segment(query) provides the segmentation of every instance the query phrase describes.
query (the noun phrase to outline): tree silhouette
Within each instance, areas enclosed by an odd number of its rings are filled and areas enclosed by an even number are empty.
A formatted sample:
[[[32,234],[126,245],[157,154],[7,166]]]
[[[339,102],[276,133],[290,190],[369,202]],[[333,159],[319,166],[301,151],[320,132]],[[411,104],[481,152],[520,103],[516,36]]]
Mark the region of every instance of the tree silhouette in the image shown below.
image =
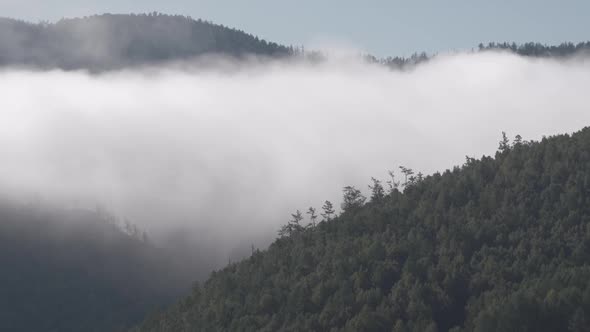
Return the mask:
[[[357,189],[353,186],[347,186],[343,188],[343,202],[341,205],[342,211],[347,211],[353,209],[362,207],[366,199],[362,194],[360,190]]]
[[[383,199],[385,195],[385,192],[380,180],[378,180],[372,177],[371,179],[372,183],[373,184],[368,186],[371,191],[371,201],[379,201]]]
[[[312,227],[315,227],[316,225],[316,221],[317,217],[315,208],[311,207],[310,206],[307,212],[307,213],[310,217],[310,219]]]
[[[333,207],[333,204],[329,201],[327,199],[322,207],[323,212],[321,215],[323,219],[323,221],[327,221],[331,220],[333,215],[334,215],[335,211]]]

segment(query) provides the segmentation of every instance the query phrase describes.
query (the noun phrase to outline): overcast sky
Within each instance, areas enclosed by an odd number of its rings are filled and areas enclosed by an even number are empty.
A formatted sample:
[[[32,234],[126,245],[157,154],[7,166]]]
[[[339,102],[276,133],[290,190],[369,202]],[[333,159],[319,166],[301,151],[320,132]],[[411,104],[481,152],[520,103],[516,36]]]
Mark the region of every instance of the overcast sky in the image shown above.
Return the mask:
[[[46,20],[54,21],[63,17],[82,16],[105,12],[120,13],[158,12],[187,15],[238,28],[266,39],[286,44],[314,46],[326,44],[355,47],[381,56],[390,55],[408,55],[415,51],[425,50],[429,52],[471,48],[480,42],[497,41],[538,41],[551,44],[566,41],[582,41],[590,39],[590,1],[584,0],[558,1],[534,0],[446,0],[403,1],[393,0],[354,1],[344,0],[300,0],[296,1],[256,0],[241,1],[233,0],[53,0],[0,0],[0,15],[33,21]]]

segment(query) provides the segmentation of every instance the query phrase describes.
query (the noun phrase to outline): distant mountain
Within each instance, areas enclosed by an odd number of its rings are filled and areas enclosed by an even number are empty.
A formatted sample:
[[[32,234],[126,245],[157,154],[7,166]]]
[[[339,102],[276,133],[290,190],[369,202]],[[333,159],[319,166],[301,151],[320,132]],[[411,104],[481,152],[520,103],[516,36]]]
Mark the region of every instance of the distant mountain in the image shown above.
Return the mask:
[[[486,45],[480,43],[478,47],[474,52],[498,51],[509,52],[523,57],[544,58],[564,58],[581,55],[586,57],[590,55],[590,41],[575,44],[570,42],[562,43],[558,45],[547,45],[539,43],[531,42],[521,44],[504,42],[500,43],[491,42]],[[399,69],[410,68],[419,64],[425,63],[437,55],[429,55],[424,52],[421,53],[415,53],[409,57],[389,57],[380,59],[370,55],[366,56],[366,60],[372,63],[380,63],[392,69]]]
[[[290,48],[266,41],[241,31],[184,16],[173,16],[154,13],[139,15],[115,15],[107,14],[82,18],[64,19],[54,23],[33,24],[6,18],[0,19],[0,66],[23,66],[46,68],[105,70],[168,61],[188,59],[205,54],[219,54],[235,57],[241,57],[247,55],[282,56],[291,53]]]
[[[186,60],[205,55],[219,55],[236,58],[254,55],[258,56],[273,57],[297,56],[313,62],[320,61],[326,57],[319,51],[305,51],[299,48],[288,47],[264,40],[239,30],[184,16],[152,13],[148,14],[105,14],[81,18],[63,19],[55,23],[43,23],[35,24],[8,18],[0,18],[0,67],[6,66],[46,69],[50,69],[103,71]],[[507,50],[523,56],[546,57],[563,57],[590,51],[590,42],[574,44],[566,42],[556,46],[549,46],[538,43],[503,43],[480,44],[477,51],[498,50]],[[409,57],[396,57],[378,58],[368,55],[364,58],[370,62],[381,63],[391,68],[400,69],[414,66],[433,58],[425,53],[416,53]]]
[[[345,187],[343,213],[333,219],[326,213],[323,221],[312,227],[301,226],[301,213],[294,214],[292,221],[281,230],[281,237],[266,250],[254,253],[250,258],[217,271],[202,285],[193,289],[192,294],[166,311],[152,316],[133,331],[453,331],[588,331],[590,323],[590,127],[572,135],[561,135],[534,142],[523,141],[518,135],[512,144],[504,138],[495,157],[468,158],[463,166],[425,177],[403,168],[405,187],[401,192],[394,183],[389,193],[377,180],[372,185],[372,196],[368,202],[356,188]]]
[[[179,263],[174,256],[154,246],[130,225],[126,231],[115,225],[109,217],[97,212],[82,210],[49,209],[32,206],[1,204],[0,209],[0,299],[0,331],[22,332],[43,331],[77,332],[82,331],[120,331],[139,321],[149,312],[174,300],[190,288],[190,281],[179,273]]]
[[[565,57],[575,55],[581,53],[586,53],[586,56],[590,50],[590,41],[582,42],[575,44],[570,42],[562,43],[558,45],[546,45],[539,43],[530,42],[522,44],[504,42],[500,43],[491,42],[486,45],[480,43],[478,47],[479,51],[496,50],[502,50],[509,51],[522,56],[537,57]]]

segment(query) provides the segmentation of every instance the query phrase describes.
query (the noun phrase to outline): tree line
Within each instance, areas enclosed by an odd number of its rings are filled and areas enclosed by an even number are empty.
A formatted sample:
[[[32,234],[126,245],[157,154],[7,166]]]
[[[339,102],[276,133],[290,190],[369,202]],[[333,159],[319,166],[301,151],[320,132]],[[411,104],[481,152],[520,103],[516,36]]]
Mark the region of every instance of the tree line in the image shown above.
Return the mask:
[[[370,198],[366,198],[353,187],[345,187],[341,213],[334,215],[332,204],[326,204],[325,217],[312,209],[307,211],[310,220],[320,220],[315,225],[299,228],[304,213],[296,212],[282,235],[266,250],[253,252],[251,257],[213,273],[205,283],[195,286],[191,294],[171,308],[153,314],[133,331],[421,331],[576,331],[587,331],[590,324],[590,137],[590,127],[574,134],[546,137],[537,142],[527,141],[518,136],[511,141],[504,135],[494,156],[484,156],[479,159],[467,157],[465,163],[443,172],[420,177],[407,168],[401,179],[407,185],[388,190],[378,181],[372,181]]]
[[[268,41],[240,30],[213,23],[205,20],[179,15],[167,15],[154,12],[146,14],[105,14],[78,18],[62,19],[54,23],[47,22],[33,23],[6,18],[0,18],[0,66],[30,67],[43,69],[86,70],[96,72],[175,61],[184,61],[208,55],[222,56],[241,59],[251,56],[259,56],[275,59],[303,60],[312,63],[323,62],[328,56],[319,50],[309,50],[302,46],[287,46]],[[568,43],[552,46],[535,43],[493,43],[481,44],[475,52],[495,50],[506,50],[522,56],[543,57],[565,57],[577,54],[586,54],[590,48],[590,42]],[[407,57],[394,56],[380,58],[367,54],[361,56],[367,62],[381,64],[392,69],[408,69],[428,61],[436,56],[421,52]]]

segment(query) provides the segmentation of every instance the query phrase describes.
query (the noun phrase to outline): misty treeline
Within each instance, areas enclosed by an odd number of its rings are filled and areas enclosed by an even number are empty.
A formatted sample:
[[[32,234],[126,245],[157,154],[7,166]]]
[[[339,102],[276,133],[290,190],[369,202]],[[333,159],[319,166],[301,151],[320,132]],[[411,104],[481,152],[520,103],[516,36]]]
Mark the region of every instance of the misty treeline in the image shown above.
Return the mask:
[[[123,232],[135,240],[141,241],[149,244],[150,240],[148,234],[145,230],[141,229],[138,225],[125,218],[121,218],[117,216],[102,205],[97,204],[94,211],[87,211],[95,214],[98,218],[102,222],[115,227],[120,231]]]
[[[424,175],[420,172],[416,173],[410,168],[403,166],[399,166],[399,170],[403,176],[403,180],[396,180],[396,172],[391,170],[388,173],[390,179],[386,181],[386,186],[381,180],[371,177],[371,184],[367,186],[370,191],[370,202],[378,202],[384,199],[387,195],[391,195],[395,192],[399,192],[410,186],[418,184],[424,179]],[[318,223],[325,222],[330,220],[338,215],[334,205],[331,201],[326,200],[321,208],[320,214],[315,207],[309,207],[304,214],[308,215],[308,223],[304,226],[302,222],[305,218],[302,212],[299,210],[292,214],[290,219],[287,224],[282,226],[278,233],[279,237],[291,236],[304,230],[316,227]],[[353,209],[362,208],[368,198],[361,191],[354,186],[345,186],[343,189],[343,200],[340,206],[342,213]]]
[[[121,222],[103,209],[92,210],[55,208],[36,202],[18,203],[2,200],[0,204],[0,264],[2,268],[0,275],[0,331],[44,331],[122,331],[141,320],[147,313],[172,302],[189,289],[196,274],[195,270],[186,271],[187,258],[154,246],[137,227],[129,222]]]
[[[220,55],[238,59],[250,56],[299,59],[312,62],[320,62],[328,57],[326,53],[316,50],[307,50],[302,46],[286,46],[264,40],[239,30],[210,22],[181,15],[170,15],[154,12],[147,14],[107,14],[78,18],[62,19],[54,23],[45,22],[33,23],[7,18],[0,18],[0,66],[29,67],[40,69],[88,70],[93,71],[114,70],[128,67],[189,60],[206,55]],[[563,57],[589,51],[590,41],[577,44],[563,43],[557,46],[549,46],[537,43],[490,43],[486,45],[480,44],[476,51],[505,50],[524,56],[547,57]],[[361,56],[368,62],[381,64],[393,69],[406,69],[427,61],[437,56],[420,52],[407,57],[392,57],[380,58],[370,55]]]
[[[529,42],[521,44],[504,42],[502,43],[491,42],[486,45],[480,43],[477,49],[471,50],[471,52],[500,51],[507,51],[518,55],[527,57],[554,58],[562,58],[577,55],[588,55],[590,52],[590,41],[582,42],[576,44],[569,42],[562,43],[558,45],[546,45],[534,42]],[[371,55],[365,55],[365,60],[371,63],[378,63],[393,69],[407,69],[428,61],[437,56],[437,54],[429,55],[424,52],[412,54],[410,57],[394,57],[378,58]]]
[[[537,142],[525,141],[518,135],[511,143],[504,135],[494,157],[484,156],[480,159],[468,157],[462,166],[417,179],[402,188],[394,178],[388,191],[379,181],[373,181],[370,198],[365,198],[353,187],[344,188],[343,212],[333,216],[333,205],[326,203],[322,222],[285,233],[265,251],[254,250],[251,257],[213,273],[205,283],[196,286],[190,295],[166,311],[154,314],[133,331],[498,331],[587,331],[590,324],[590,137],[590,127],[574,134],[549,137]],[[298,211],[290,224],[298,225],[304,215]],[[309,218],[318,218],[319,211],[309,209]]]
[[[522,56],[543,57],[564,57],[579,53],[586,53],[590,51],[590,41],[582,42],[575,44],[571,42],[567,42],[556,45],[550,46],[538,43],[530,42],[522,44],[510,43],[505,42],[503,43],[499,43],[491,42],[486,45],[480,43],[478,47],[478,51],[501,50],[506,50]]]

